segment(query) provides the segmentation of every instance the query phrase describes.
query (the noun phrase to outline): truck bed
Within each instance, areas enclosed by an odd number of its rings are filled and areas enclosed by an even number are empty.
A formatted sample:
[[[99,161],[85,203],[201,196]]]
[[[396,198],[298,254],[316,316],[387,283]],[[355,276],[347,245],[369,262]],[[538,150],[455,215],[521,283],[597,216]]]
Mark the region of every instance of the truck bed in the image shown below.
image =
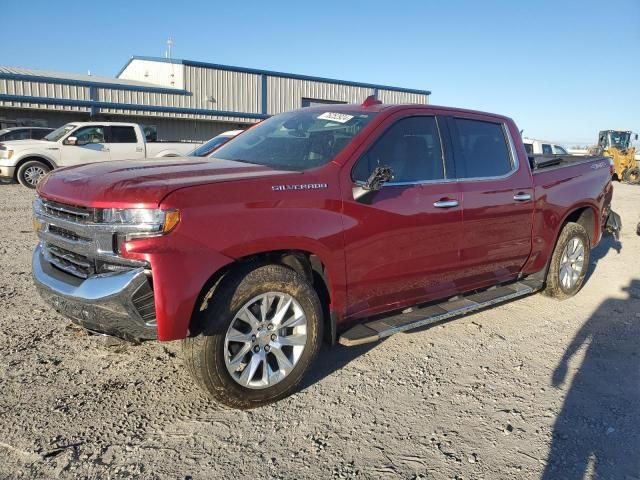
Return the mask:
[[[584,163],[588,163],[599,160],[606,160],[606,157],[598,156],[557,155],[550,155],[534,154],[532,155],[528,155],[529,163],[532,171],[535,175],[539,171],[543,170],[547,171],[551,169],[555,169],[578,165]]]

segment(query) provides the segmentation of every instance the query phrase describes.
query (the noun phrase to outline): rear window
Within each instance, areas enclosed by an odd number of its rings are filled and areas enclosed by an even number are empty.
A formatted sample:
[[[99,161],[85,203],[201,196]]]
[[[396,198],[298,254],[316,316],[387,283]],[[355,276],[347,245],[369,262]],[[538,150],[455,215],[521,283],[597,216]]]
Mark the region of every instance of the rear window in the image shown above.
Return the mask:
[[[454,153],[456,164],[456,177],[461,178],[497,177],[509,173],[513,167],[507,141],[502,124],[468,119],[453,118],[454,131],[453,135]]]
[[[135,131],[133,127],[121,126],[111,126],[111,143],[137,143],[137,139]]]

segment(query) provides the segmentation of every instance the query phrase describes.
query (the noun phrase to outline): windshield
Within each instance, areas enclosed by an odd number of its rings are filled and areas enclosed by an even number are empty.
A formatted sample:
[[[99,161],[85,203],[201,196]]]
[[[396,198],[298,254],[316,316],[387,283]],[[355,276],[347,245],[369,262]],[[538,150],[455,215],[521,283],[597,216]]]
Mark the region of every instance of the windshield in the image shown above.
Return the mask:
[[[630,137],[631,136],[630,132],[615,131],[609,133],[609,142],[610,146],[623,149],[629,147]]]
[[[218,135],[200,146],[187,155],[189,156],[204,157],[211,153],[215,149],[228,141],[233,137],[226,135]]]
[[[76,127],[76,125],[72,124],[67,124],[55,130],[50,133],[43,138],[45,140],[54,142],[59,140]]]
[[[326,164],[331,161],[376,114],[353,111],[325,112],[318,110],[303,110],[277,115],[257,125],[218,149],[214,154],[215,158],[245,162],[292,170],[304,170]]]

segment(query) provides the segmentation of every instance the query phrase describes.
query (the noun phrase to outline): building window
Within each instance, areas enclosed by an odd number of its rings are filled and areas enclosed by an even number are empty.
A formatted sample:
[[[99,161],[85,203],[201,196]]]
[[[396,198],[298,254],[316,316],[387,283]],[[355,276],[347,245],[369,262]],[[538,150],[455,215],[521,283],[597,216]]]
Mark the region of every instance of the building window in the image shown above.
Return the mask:
[[[346,104],[349,102],[320,99],[302,98],[302,107],[308,107],[320,105],[331,104]]]

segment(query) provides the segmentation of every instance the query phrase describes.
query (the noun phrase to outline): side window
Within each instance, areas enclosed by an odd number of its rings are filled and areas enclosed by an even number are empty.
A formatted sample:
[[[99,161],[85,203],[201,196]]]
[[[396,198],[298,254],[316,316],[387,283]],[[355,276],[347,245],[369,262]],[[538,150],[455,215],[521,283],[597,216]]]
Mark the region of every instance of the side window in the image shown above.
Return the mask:
[[[435,117],[429,116],[418,116],[401,119],[386,130],[370,149],[359,159],[352,173],[353,180],[363,182],[367,180],[374,169],[379,166],[388,166],[393,170],[394,178],[390,183],[427,181],[445,179],[440,138]]]
[[[7,141],[10,140],[19,140],[30,139],[29,130],[25,129],[26,130],[17,130],[9,133],[9,134],[3,139]]]
[[[111,126],[111,143],[137,143],[137,139],[135,131],[133,127],[121,126]]]
[[[524,143],[525,150],[527,154],[532,155],[533,153],[533,144],[529,143]]]
[[[45,129],[32,129],[31,132],[31,138],[34,139],[41,139],[49,133],[50,133],[50,131]]]
[[[513,166],[503,125],[499,123],[458,118],[453,118],[451,123],[456,127],[452,133],[454,148],[454,155],[456,163],[456,173],[458,178],[474,178],[502,176],[510,172]]]
[[[553,148],[555,154],[564,155],[568,155],[568,153],[563,147],[556,145]]]
[[[551,155],[553,154],[552,150],[551,145],[547,144],[542,144],[542,151],[543,155]]]
[[[70,135],[76,137],[79,144],[100,143],[105,143],[104,128],[101,126],[90,126],[86,127],[82,127],[77,130]]]

